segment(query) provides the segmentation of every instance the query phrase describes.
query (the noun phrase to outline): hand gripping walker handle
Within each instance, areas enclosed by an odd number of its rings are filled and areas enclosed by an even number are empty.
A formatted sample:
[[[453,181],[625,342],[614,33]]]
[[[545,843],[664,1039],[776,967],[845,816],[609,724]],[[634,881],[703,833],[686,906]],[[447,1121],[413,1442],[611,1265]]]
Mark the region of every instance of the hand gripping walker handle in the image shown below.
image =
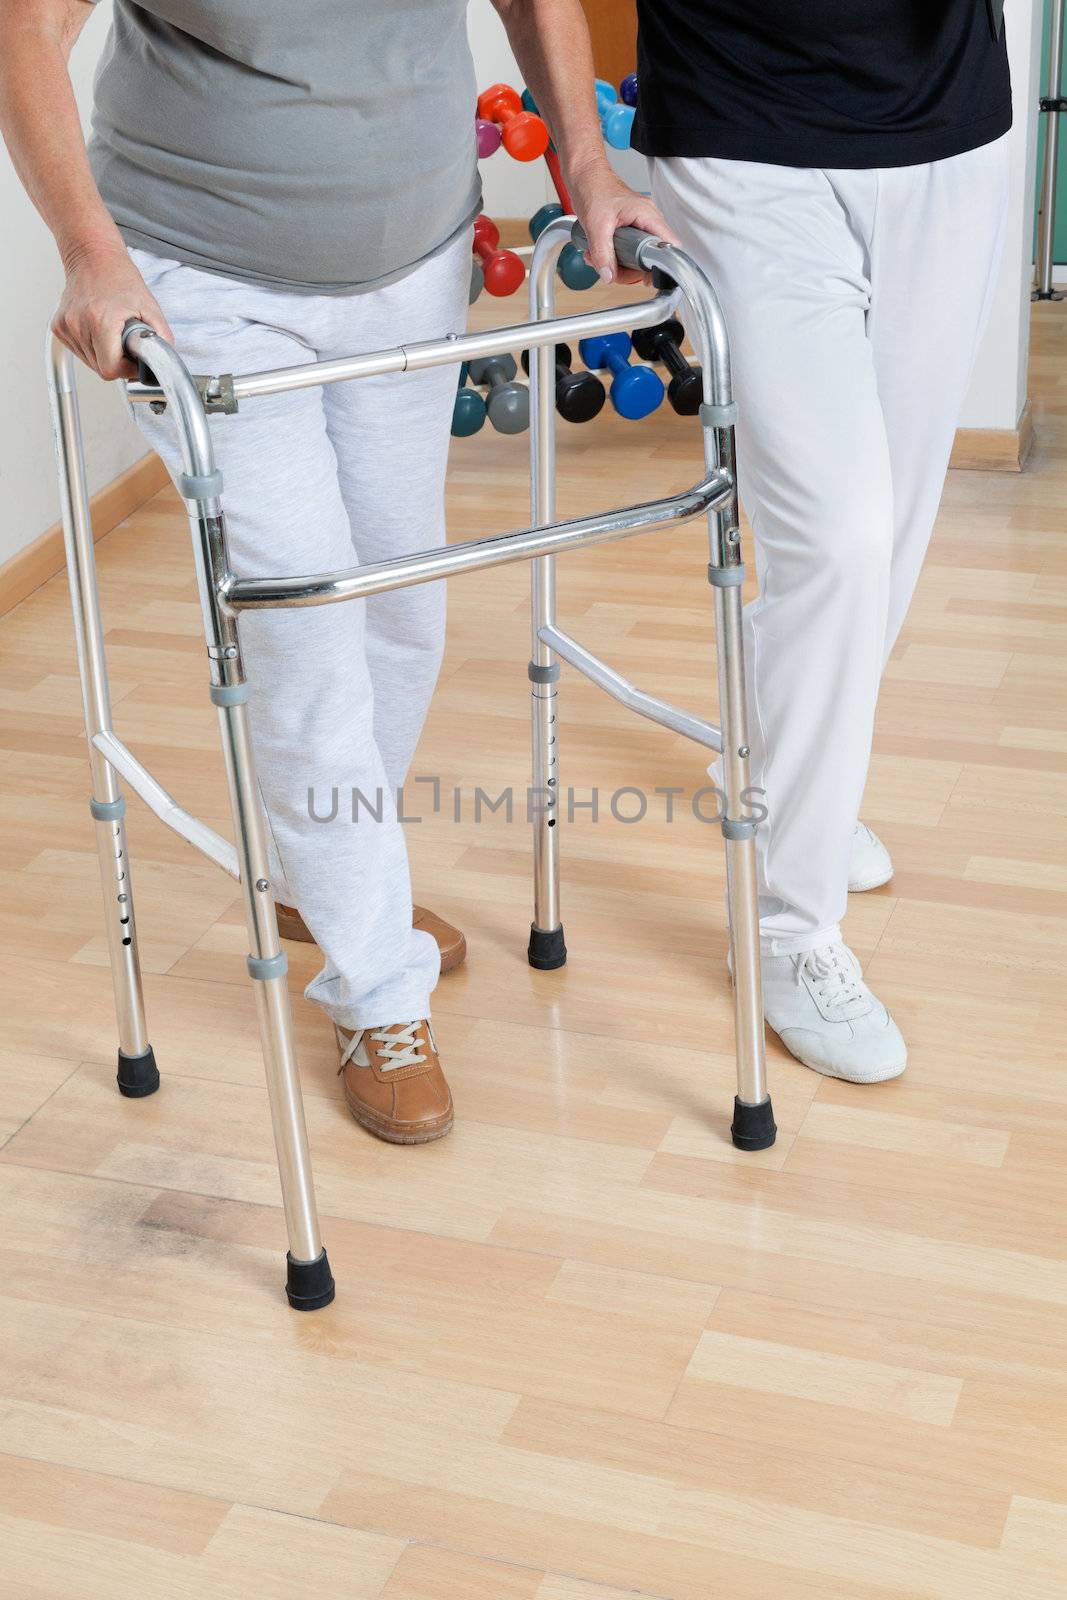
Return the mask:
[[[647,244],[659,242],[655,236],[635,227],[626,226],[615,231],[613,241],[617,260],[622,267],[640,270],[648,270],[640,258],[642,247]],[[576,248],[583,252],[589,249],[588,238],[580,223],[576,222],[572,228],[571,239]]]
[[[158,388],[158,380],[141,355],[130,348],[129,340],[132,334],[154,333],[153,329],[141,320],[136,318],[130,318],[124,325],[121,336],[123,350],[129,358],[138,361],[138,382]]]

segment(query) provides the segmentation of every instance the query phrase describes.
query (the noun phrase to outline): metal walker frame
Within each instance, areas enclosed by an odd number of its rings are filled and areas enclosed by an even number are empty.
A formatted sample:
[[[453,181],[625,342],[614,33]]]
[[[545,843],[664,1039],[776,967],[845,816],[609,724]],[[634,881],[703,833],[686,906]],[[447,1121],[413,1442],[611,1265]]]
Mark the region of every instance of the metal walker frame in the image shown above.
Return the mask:
[[[734,408],[727,336],[717,298],[705,275],[680,249],[632,228],[618,231],[615,248],[622,264],[653,271],[656,295],[646,302],[557,318],[554,311],[556,258],[566,242],[587,246],[578,224],[564,217],[542,232],[532,257],[529,323],[249,375],[191,376],[175,349],[142,322],[126,326],[123,347],[141,366],[141,379],[126,385],[131,401],[169,412],[177,424],[185,469],[178,482],[190,523],[210,673],[209,695],[218,711],[236,846],[182,808],[113,732],[73,356],[50,336],[48,366],[68,570],[92,784],[91,813],[95,821],[119,1034],[118,1086],[134,1098],[154,1093],[160,1081],[145,1022],[121,779],[172,829],[242,883],[250,952],[246,962],[254,987],[288,1239],[287,1292],[291,1306],[311,1311],[332,1301],[335,1286],[320,1235],[287,988],[247,715],[238,618],[244,610],[332,604],[515,560],[532,560],[532,700],[533,786],[544,798],[534,821],[534,913],[528,958],[536,968],[559,968],[566,959],[559,899],[557,687],[562,659],[630,709],[723,754],[726,813],[721,823],[725,844],[735,1003],[737,1082],[732,1138],[740,1149],[762,1149],[773,1143],[776,1131],[766,1082],[759,954],[754,819],[745,814],[748,762],[741,622],[742,560],[734,466]],[[520,347],[537,351],[531,363],[532,516],[530,528],[344,570],[280,579],[240,577],[229,568],[221,492],[208,418],[265,394],[497,355]],[[614,512],[556,521],[554,347],[557,341],[659,323],[672,312],[681,293],[688,305],[690,333],[704,372],[704,475],[691,490]],[[722,729],[636,689],[557,625],[555,554],[677,523],[707,514]]]

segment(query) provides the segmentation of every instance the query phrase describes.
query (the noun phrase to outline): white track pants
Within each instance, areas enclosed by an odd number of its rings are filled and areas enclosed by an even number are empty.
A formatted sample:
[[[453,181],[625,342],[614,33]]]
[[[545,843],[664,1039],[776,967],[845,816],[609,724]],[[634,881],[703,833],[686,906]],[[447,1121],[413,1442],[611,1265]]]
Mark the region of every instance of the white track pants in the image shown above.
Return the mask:
[[[394,804],[415,750],[437,677],[444,642],[445,585],[438,582],[331,607],[247,613],[240,624],[259,781],[271,829],[277,896],[299,907],[326,960],[306,992],[340,1023],[361,1028],[426,1017],[439,970],[439,949],[430,935],[412,929],[412,898],[404,837]],[[232,567],[238,575],[291,576],[386,559],[444,543],[443,489],[458,368],[450,366],[250,400],[236,416],[212,418]],[[194,372],[246,372],[303,363],[464,331],[469,287],[470,243],[466,236],[403,280],[368,294],[334,296],[300,295],[228,279],[134,250],[133,257],[169,320],[180,353]],[[173,473],[180,470],[173,423],[138,406],[135,419]],[[365,809],[352,821],[353,790],[384,815],[376,822]]]
[[[754,531],[760,595],[746,610],[745,641],[751,712],[752,783],[765,789],[769,820],[759,833],[761,939],[771,954],[812,948],[836,936],[847,902],[847,859],[868,770],[879,681],[912,596],[933,527],[956,427],[989,308],[1001,251],[1007,195],[1006,139],[971,152],[928,165],[864,171],[799,169],[710,158],[653,161],[653,196],[686,248],[707,271],[722,301],[733,353],[741,494]]]

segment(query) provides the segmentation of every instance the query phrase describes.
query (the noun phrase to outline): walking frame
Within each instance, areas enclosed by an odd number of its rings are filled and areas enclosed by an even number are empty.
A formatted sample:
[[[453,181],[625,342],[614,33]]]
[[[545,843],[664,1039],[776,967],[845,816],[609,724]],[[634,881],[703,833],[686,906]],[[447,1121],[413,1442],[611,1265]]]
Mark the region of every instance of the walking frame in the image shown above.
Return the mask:
[[[248,721],[239,621],[244,610],[334,604],[519,559],[532,561],[532,721],[534,808],[534,912],[528,955],[534,968],[555,969],[566,961],[559,892],[557,696],[562,660],[630,709],[723,754],[725,806],[723,819],[734,982],[737,1076],[732,1138],[743,1151],[767,1148],[777,1133],[766,1082],[758,935],[754,819],[745,814],[748,763],[741,618],[742,559],[735,478],[734,421],[728,341],[718,301],[707,278],[680,249],[635,229],[619,230],[614,243],[621,263],[652,271],[656,294],[646,302],[568,316],[555,316],[555,266],[564,243],[587,244],[574,218],[561,218],[540,234],[531,262],[529,323],[417,343],[341,359],[244,375],[193,376],[172,347],[143,323],[128,323],[123,336],[127,354],[141,363],[140,380],[126,384],[131,401],[169,412],[177,426],[185,469],[178,481],[190,522],[210,673],[209,695],[217,710],[228,781],[235,846],[180,806],[115,734],[112,726],[73,356],[50,336],[48,368],[67,560],[92,783],[91,813],[95,821],[119,1034],[118,1087],[129,1098],[153,1094],[161,1081],[146,1030],[121,779],[169,827],[241,882],[250,948],[246,966],[253,981],[288,1238],[287,1293],[291,1306],[312,1311],[334,1299],[334,1282],[320,1233],[293,1037],[285,955],[280,942]],[[267,394],[497,355],[519,348],[531,348],[531,527],[339,571],[267,579],[236,575],[229,567],[221,490],[208,419]],[[557,341],[656,324],[670,315],[681,295],[688,304],[690,333],[704,370],[704,475],[692,489],[625,509],[562,521],[556,519],[554,348]],[[559,627],[556,616],[555,555],[666,526],[707,514],[722,727],[718,727],[638,690]]]

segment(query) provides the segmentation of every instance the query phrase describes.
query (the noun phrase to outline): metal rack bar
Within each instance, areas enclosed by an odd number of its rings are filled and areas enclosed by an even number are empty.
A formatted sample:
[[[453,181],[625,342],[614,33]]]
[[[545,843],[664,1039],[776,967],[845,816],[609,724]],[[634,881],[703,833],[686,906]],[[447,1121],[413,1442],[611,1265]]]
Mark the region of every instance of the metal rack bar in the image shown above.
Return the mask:
[[[1050,0],[1050,33],[1046,96],[1042,97],[1041,110],[1046,119],[1044,160],[1039,207],[1035,298],[1039,300],[1054,300],[1063,298],[1062,292],[1054,290],[1053,281],[1057,202],[1060,117],[1067,105],[1063,93],[1062,73],[1064,34],[1065,0]]]

